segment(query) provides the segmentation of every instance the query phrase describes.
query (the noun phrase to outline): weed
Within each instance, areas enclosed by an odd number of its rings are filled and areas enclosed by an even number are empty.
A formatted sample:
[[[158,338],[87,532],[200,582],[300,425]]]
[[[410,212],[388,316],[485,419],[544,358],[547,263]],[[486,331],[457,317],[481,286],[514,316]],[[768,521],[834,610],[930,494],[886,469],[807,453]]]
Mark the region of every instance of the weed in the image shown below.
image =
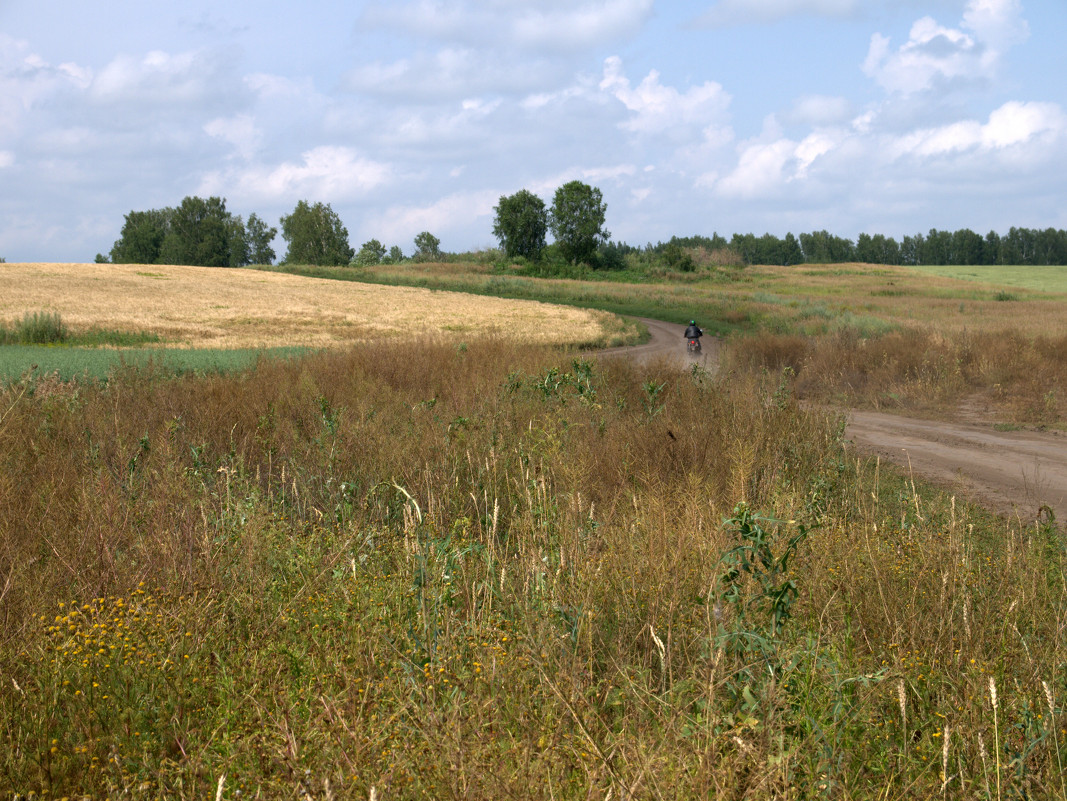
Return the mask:
[[[462,353],[452,341],[380,344],[286,360],[262,359],[254,370],[187,372],[128,365],[102,382],[79,382],[35,393],[31,377],[0,389],[0,785],[24,796],[204,798],[215,795],[391,798],[824,796],[849,798],[1050,795],[1062,786],[1062,629],[1066,556],[1054,520],[1036,528],[991,518],[885,468],[843,456],[840,419],[795,401],[805,371],[662,375],[655,369],[471,337]],[[998,692],[995,716],[988,697],[991,676]]]

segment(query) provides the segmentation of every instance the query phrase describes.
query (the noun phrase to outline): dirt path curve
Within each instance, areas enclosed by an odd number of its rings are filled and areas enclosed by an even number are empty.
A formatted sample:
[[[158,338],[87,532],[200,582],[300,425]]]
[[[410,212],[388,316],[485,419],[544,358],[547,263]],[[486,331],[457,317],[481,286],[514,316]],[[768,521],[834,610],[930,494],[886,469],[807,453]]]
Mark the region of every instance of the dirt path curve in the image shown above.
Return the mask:
[[[845,435],[860,455],[880,457],[947,489],[974,500],[995,511],[1025,521],[1035,520],[1042,504],[1051,508],[1058,519],[1067,519],[1067,436],[1055,432],[997,431],[991,425],[930,421],[870,411],[849,411]],[[718,365],[719,341],[706,337],[702,356],[693,360],[684,350],[683,326],[641,318],[653,336],[647,344],[601,351],[602,355],[624,355],[643,361],[666,359],[684,369],[695,362],[712,372]]]

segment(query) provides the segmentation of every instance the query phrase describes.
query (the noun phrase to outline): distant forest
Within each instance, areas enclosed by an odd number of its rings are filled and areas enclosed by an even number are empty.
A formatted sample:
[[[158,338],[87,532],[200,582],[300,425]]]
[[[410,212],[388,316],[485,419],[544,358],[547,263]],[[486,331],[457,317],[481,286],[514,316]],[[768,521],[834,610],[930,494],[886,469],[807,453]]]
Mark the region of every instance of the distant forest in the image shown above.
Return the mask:
[[[773,235],[735,234],[728,240],[717,233],[712,236],[674,237],[669,242],[646,246],[646,251],[659,253],[678,248],[683,250],[701,248],[711,252],[729,250],[746,264],[777,264],[861,262],[894,265],[1067,265],[1067,231],[1050,228],[1042,230],[1012,227],[1005,236],[992,231],[983,236],[969,229],[961,229],[953,232],[931,229],[928,233],[902,237],[901,241],[879,234],[860,234],[856,241],[834,235],[824,230],[794,236],[791,232],[782,238]]]

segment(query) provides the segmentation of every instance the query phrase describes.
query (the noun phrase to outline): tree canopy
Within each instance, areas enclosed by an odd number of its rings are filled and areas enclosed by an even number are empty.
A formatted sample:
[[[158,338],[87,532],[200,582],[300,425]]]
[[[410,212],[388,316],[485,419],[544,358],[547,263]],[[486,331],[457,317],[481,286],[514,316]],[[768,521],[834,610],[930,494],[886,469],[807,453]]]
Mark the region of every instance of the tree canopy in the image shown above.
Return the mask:
[[[423,262],[439,260],[442,255],[440,248],[440,240],[428,231],[424,231],[415,236],[414,241],[416,250],[413,258],[417,261]]]
[[[189,196],[170,214],[170,225],[163,242],[160,257],[163,263],[208,266],[231,266],[231,244],[241,245],[237,242],[230,243],[236,229],[230,224],[230,216],[226,210],[225,201],[218,197],[202,198]]]
[[[367,265],[375,265],[381,263],[385,257],[387,252],[386,248],[376,239],[372,239],[363,244],[354,259],[355,263],[362,266]]]
[[[163,242],[169,227],[170,209],[154,209],[146,211],[131,211],[126,215],[119,239],[113,245],[110,252],[111,263],[154,264],[159,263]]]
[[[546,244],[546,233],[548,225],[548,214],[543,199],[524,189],[510,196],[501,196],[498,204],[494,210],[496,214],[493,231],[506,255],[511,258],[520,256],[533,260],[539,259]]]
[[[119,238],[110,249],[110,261],[114,263],[172,264],[206,266],[241,266],[251,263],[271,263],[275,256],[269,244],[277,232],[252,213],[247,227],[241,217],[232,215],[226,208],[226,200],[218,197],[202,198],[188,195],[178,207],[131,212],[127,215]]]
[[[591,187],[577,179],[557,188],[549,216],[549,224],[561,253],[566,260],[575,263],[592,261],[599,244],[610,239],[610,233],[604,229],[606,207],[599,188]]]
[[[355,251],[349,244],[347,230],[329,204],[318,202],[312,205],[301,199],[290,215],[281,217],[282,236],[288,244],[288,250],[283,261],[288,264],[327,265],[346,265],[352,260]]]

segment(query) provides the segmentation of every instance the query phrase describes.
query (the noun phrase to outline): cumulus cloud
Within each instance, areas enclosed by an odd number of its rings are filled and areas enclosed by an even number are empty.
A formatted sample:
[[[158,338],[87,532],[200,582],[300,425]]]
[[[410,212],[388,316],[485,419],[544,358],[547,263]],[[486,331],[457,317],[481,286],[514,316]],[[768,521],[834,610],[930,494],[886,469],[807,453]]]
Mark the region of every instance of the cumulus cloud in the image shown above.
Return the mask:
[[[719,83],[709,81],[682,92],[675,88],[661,84],[659,73],[653,69],[635,88],[625,76],[621,59],[613,56],[605,61],[604,72],[599,88],[613,96],[626,107],[631,116],[621,125],[624,129],[641,134],[681,133],[694,127],[705,131],[709,138],[722,138],[715,133],[727,126],[729,106],[732,98]]]
[[[764,196],[773,192],[787,180],[786,168],[795,155],[796,144],[788,139],[781,139],[776,141],[765,143],[755,143],[745,146],[741,151],[736,168],[715,184],[715,189],[720,196],[748,199]]]
[[[59,95],[70,93],[81,94],[92,83],[92,70],[69,62],[54,65],[49,63],[32,51],[28,43],[0,33],[0,132],[16,130],[20,120],[38,106]]]
[[[812,16],[845,17],[853,14],[859,9],[859,0],[720,0],[695,20],[697,25],[712,27],[725,27],[744,24],[761,24],[796,16]]]
[[[848,139],[848,134],[841,130],[823,130],[812,133],[798,142],[785,137],[765,137],[744,143],[740,149],[736,167],[721,179],[714,173],[703,175],[697,184],[713,187],[718,195],[729,198],[748,199],[773,196],[781,192],[786,185],[807,178],[810,167],[821,157],[832,152]]]
[[[204,125],[204,131],[211,136],[221,139],[233,145],[236,151],[242,158],[247,160],[252,158],[259,148],[262,140],[262,132],[257,126],[253,117],[247,114],[242,114],[226,118],[217,118]]]
[[[389,181],[393,173],[392,166],[362,156],[351,148],[334,146],[320,146],[304,153],[299,163],[287,162],[272,167],[259,165],[212,172],[205,176],[198,191],[202,195],[225,195],[245,199],[280,201],[303,198],[320,199],[330,202],[358,198]]]
[[[941,156],[975,150],[987,152],[1006,149],[1059,137],[1067,138],[1067,115],[1057,104],[1049,103],[1011,101],[993,111],[985,124],[972,120],[961,121],[947,125],[913,132],[899,138],[892,149],[893,156]]]
[[[374,215],[364,227],[384,241],[411,241],[415,235],[423,231],[440,232],[465,227],[475,218],[491,216],[501,193],[491,190],[453,193],[427,205],[398,204],[390,207],[378,215]],[[445,248],[449,247],[448,243],[442,243]]]
[[[931,17],[923,17],[913,24],[907,41],[893,52],[889,38],[879,33],[872,35],[863,70],[887,91],[907,95],[937,87],[942,88],[953,84],[987,80],[994,77],[1004,52],[1013,45],[1025,40],[1030,32],[1018,0],[969,0],[959,28],[952,28],[941,25]]]
[[[120,55],[105,66],[93,80],[90,90],[92,96],[97,102],[127,107],[148,106],[169,109],[195,107],[204,110],[233,105],[243,86],[234,71],[235,65],[229,56],[217,51],[201,51],[172,54],[160,51],[152,51],[141,57]]]

